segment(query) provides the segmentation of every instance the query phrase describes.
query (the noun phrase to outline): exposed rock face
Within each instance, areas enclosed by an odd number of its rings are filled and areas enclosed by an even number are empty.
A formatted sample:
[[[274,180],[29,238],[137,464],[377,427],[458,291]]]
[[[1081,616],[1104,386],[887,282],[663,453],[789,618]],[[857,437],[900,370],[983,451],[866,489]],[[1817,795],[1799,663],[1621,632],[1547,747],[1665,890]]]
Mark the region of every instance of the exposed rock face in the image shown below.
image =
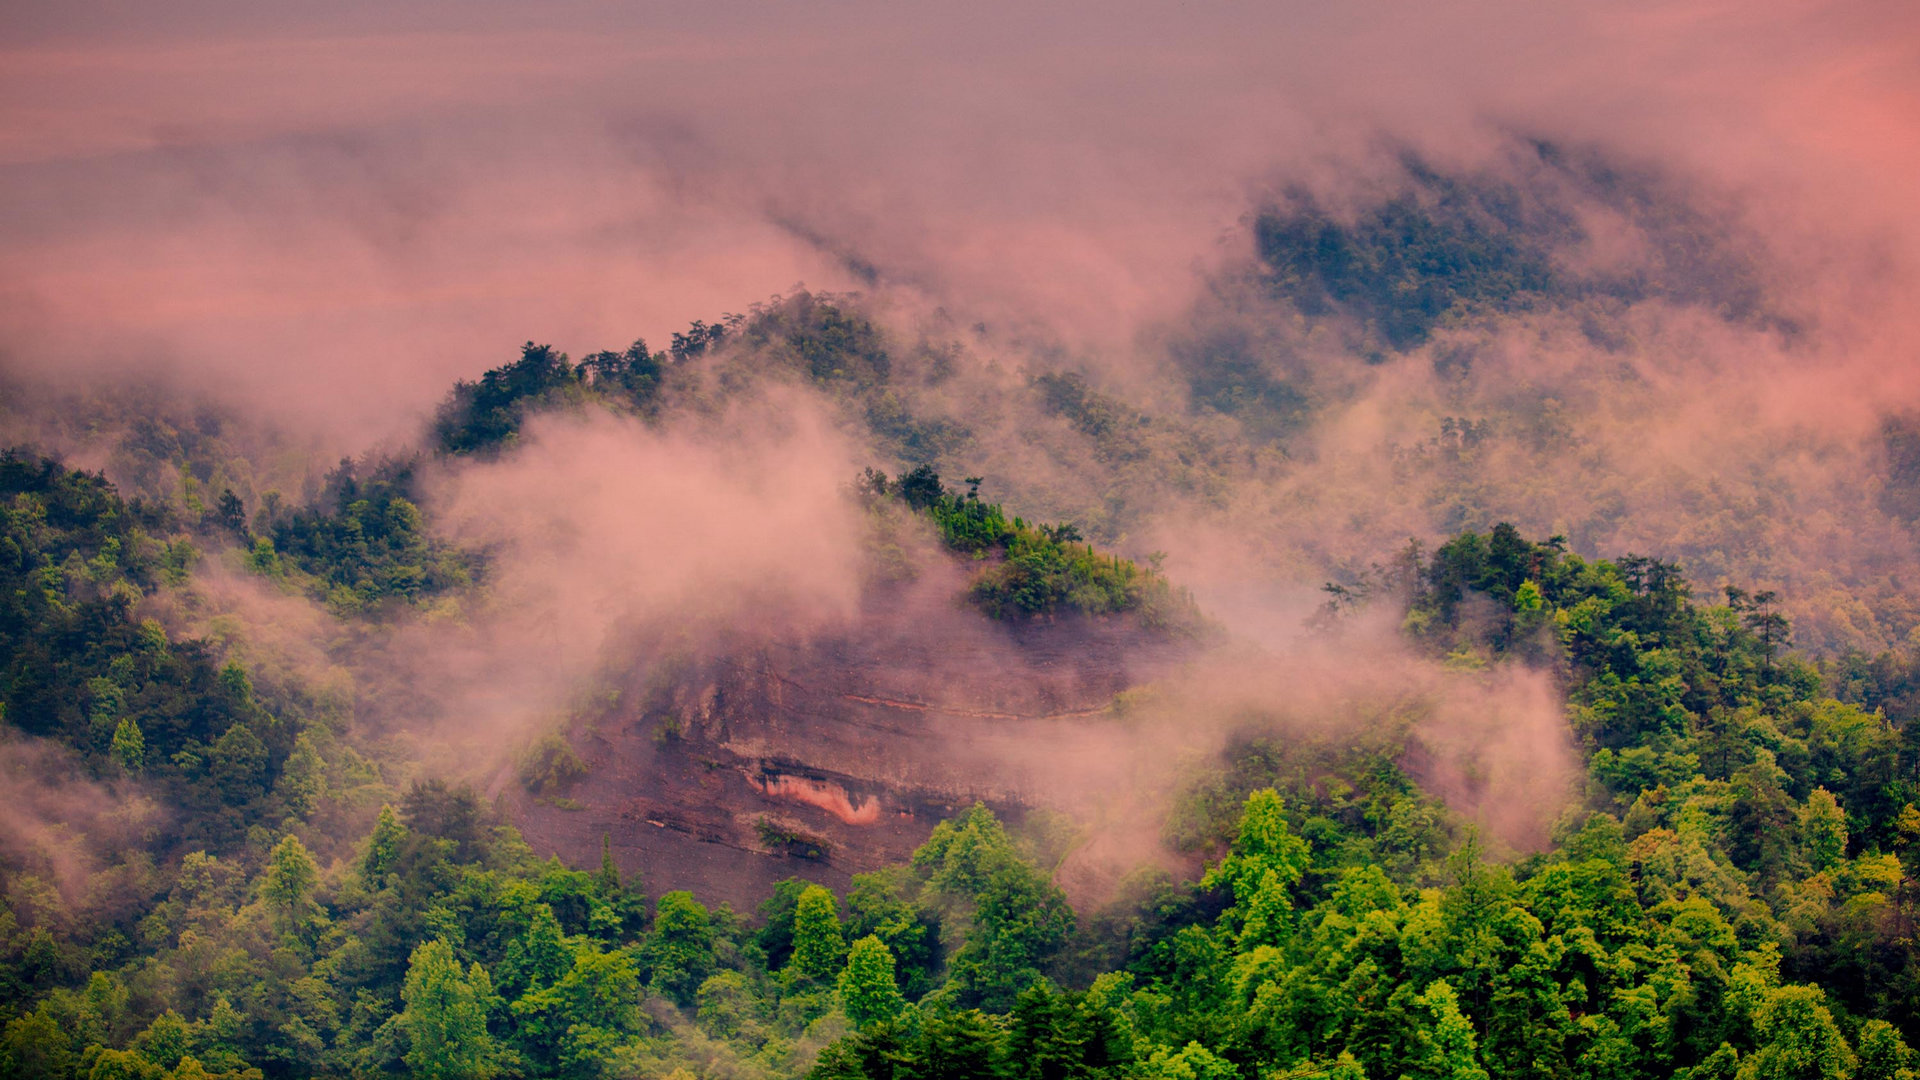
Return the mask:
[[[623,871],[640,874],[649,892],[686,888],[708,900],[752,903],[775,881],[795,875],[842,887],[852,874],[906,860],[938,821],[980,800],[1011,819],[1048,801],[1063,753],[1097,744],[1112,723],[1113,697],[1176,659],[1181,650],[1123,619],[1001,625],[949,602],[913,603],[874,603],[853,625],[803,641],[734,642],[708,659],[683,664],[676,675],[622,695],[635,704],[573,739],[592,770],[568,795],[584,809],[565,810],[518,795],[518,822],[534,848],[590,864],[607,834]]]

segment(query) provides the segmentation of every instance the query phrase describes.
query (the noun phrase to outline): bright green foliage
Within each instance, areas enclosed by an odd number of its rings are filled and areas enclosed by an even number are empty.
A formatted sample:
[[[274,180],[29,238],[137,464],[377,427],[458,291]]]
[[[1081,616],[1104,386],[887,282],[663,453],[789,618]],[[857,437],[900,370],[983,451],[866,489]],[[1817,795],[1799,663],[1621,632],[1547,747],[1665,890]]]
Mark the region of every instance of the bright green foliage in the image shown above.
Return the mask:
[[[500,1073],[500,1052],[488,1030],[488,1014],[494,1003],[488,976],[476,963],[464,973],[446,941],[436,940],[421,945],[412,954],[401,995],[406,1007],[399,1015],[399,1024],[407,1037],[406,1065],[412,1075],[440,1080],[484,1080]]]
[[[1476,1061],[1476,1039],[1472,1025],[1461,1013],[1457,996],[1446,980],[1437,980],[1413,1001],[1421,1021],[1416,1036],[1415,1049],[1406,1074],[1411,1080],[1487,1080],[1487,1072]]]
[[[567,1078],[600,1076],[606,1053],[639,1029],[641,981],[632,957],[625,950],[605,952],[585,943],[575,948],[569,970],[551,986],[532,990],[511,1005],[520,1026],[520,1043],[530,1060]]]
[[[1873,1020],[1861,1026],[1857,1041],[1858,1066],[1854,1080],[1914,1080],[1920,1073],[1915,1071],[1916,1056],[1892,1026],[1885,1021]]]
[[[138,725],[131,717],[120,720],[114,731],[109,752],[112,759],[124,769],[131,773],[138,773],[145,765],[145,741]]]
[[[1799,814],[1799,827],[1802,843],[1814,871],[1827,871],[1836,867],[1846,855],[1848,835],[1845,815],[1832,793],[1821,786],[1809,794]]]
[[[896,982],[895,963],[892,953],[877,936],[869,935],[854,942],[848,952],[846,967],[839,976],[838,985],[842,1006],[849,1020],[860,1029],[896,1019],[907,1006]]]
[[[1273,789],[1254,792],[1246,802],[1237,839],[1228,855],[1206,875],[1202,885],[1209,888],[1224,888],[1231,892],[1236,902],[1224,917],[1236,928],[1236,938],[1243,947],[1284,943],[1290,928],[1293,905],[1290,892],[1300,881],[1309,863],[1309,845],[1293,834],[1286,820],[1282,800]]]
[[[1180,1048],[1157,1047],[1141,1065],[1142,1075],[1160,1080],[1237,1080],[1240,1072],[1232,1063],[1218,1056],[1197,1041],[1190,1041]]]
[[[948,549],[986,562],[971,586],[970,597],[986,614],[1003,619],[1042,617],[1068,612],[1095,616],[1137,611],[1149,625],[1165,629],[1191,629],[1199,620],[1190,597],[1175,590],[1159,573],[1080,542],[1080,534],[1072,525],[1040,526],[1007,516],[1001,506],[978,499],[977,480],[965,495],[947,491],[932,468],[923,465],[894,480],[869,469],[862,482],[868,498],[894,497],[931,518]]]
[[[406,832],[391,804],[384,804],[381,809],[374,828],[369,838],[362,864],[363,875],[372,883],[376,884],[396,863]]]
[[[192,557],[168,515],[125,504],[96,478],[14,458],[1,467],[0,619],[7,723],[69,746],[85,779],[117,778],[133,763],[169,816],[71,888],[47,867],[9,857],[0,923],[0,1073],[36,1075],[528,1075],[796,1076],[823,1035],[853,1029],[820,1053],[819,1076],[1299,1078],[1846,1076],[1910,1080],[1920,976],[1912,939],[1920,832],[1920,667],[1904,656],[1803,660],[1770,593],[1696,596],[1677,566],[1651,559],[1588,560],[1507,527],[1461,536],[1338,593],[1336,607],[1403,599],[1410,641],[1464,680],[1517,663],[1548,670],[1565,686],[1586,782],[1546,851],[1520,857],[1483,844],[1422,786],[1421,703],[1321,731],[1234,740],[1218,761],[1199,764],[1166,835],[1209,869],[1197,882],[1149,872],[1122,883],[1112,904],[1075,914],[1036,856],[1037,814],[1009,828],[982,806],[939,825],[911,863],[856,876],[842,900],[799,880],[776,887],[761,927],[673,892],[647,910],[604,846],[599,873],[536,857],[482,796],[432,780],[395,794],[362,838],[328,834],[380,806],[379,775],[350,744],[355,725],[306,726],[318,704],[262,654],[249,666],[130,614],[155,587],[185,581]],[[254,560],[291,582],[306,574],[363,599],[407,594],[425,523],[405,490],[360,481],[347,504],[329,491],[323,547]],[[856,409],[876,408],[910,361],[868,325],[819,304],[676,341],[675,365],[761,330],[794,369]],[[988,503],[946,492],[930,467],[872,494],[888,521],[924,511],[956,554],[979,555],[980,580],[1013,590],[1015,553],[1082,557],[1070,529],[1033,529]],[[1150,426],[1071,378],[1034,380],[1062,431],[1124,456]],[[1102,568],[1040,566],[1034,613],[1125,609],[1073,588],[1126,596]],[[211,483],[201,538],[282,536],[278,507],[243,522]],[[619,356],[560,390],[612,398],[598,380],[651,376]]]
[[[1098,1000],[1123,1005],[1138,1071],[1197,1076],[1219,1064],[1272,1076],[1472,1077],[1537,1075],[1721,1077],[1892,1075],[1909,1068],[1898,1024],[1859,1024],[1853,1046],[1840,999],[1913,1022],[1911,951],[1872,927],[1905,908],[1895,897],[1911,868],[1873,843],[1911,852],[1920,837],[1920,816],[1894,762],[1903,737],[1882,718],[1822,697],[1818,676],[1778,648],[1785,631],[1749,598],[1712,610],[1696,606],[1676,568],[1647,559],[1592,564],[1506,529],[1453,541],[1411,577],[1409,630],[1440,654],[1564,665],[1573,690],[1575,720],[1593,762],[1592,805],[1559,835],[1560,850],[1506,866],[1490,861],[1476,838],[1413,822],[1432,811],[1389,759],[1402,744],[1319,749],[1310,739],[1236,747],[1229,769],[1194,794],[1192,835],[1226,848],[1204,881],[1232,901],[1218,921],[1171,890],[1123,897],[1129,916],[1101,915],[1086,930],[1124,927],[1123,973],[1099,976]],[[930,891],[946,897],[983,891],[1000,846],[977,812],[941,826],[915,859]],[[821,1061],[883,1077],[878,1059],[926,1061],[913,1037],[876,1028]],[[958,951],[949,962],[950,995],[968,976]],[[1002,1041],[1001,1068],[1025,1066]]]
[[[814,884],[804,889],[797,899],[794,917],[792,958],[788,969],[798,978],[809,980],[830,979],[840,969],[846,946],[834,896],[830,891]]]
[[[271,852],[260,889],[262,898],[278,918],[289,928],[297,928],[309,922],[318,910],[311,898],[318,875],[317,868],[309,852],[297,837],[290,835],[281,840]]]
[[[1818,988],[1803,986],[1788,986],[1771,990],[1753,1017],[1758,1048],[1741,1063],[1740,1080],[1841,1080],[1852,1076],[1856,1059],[1835,1024]]]
[[[653,926],[640,949],[638,959],[650,989],[683,1006],[692,1006],[696,990],[712,971],[714,965],[713,932],[708,909],[686,891],[664,893],[657,901]]]
[[[926,876],[928,888],[970,923],[966,940],[951,958],[949,990],[959,1004],[1003,1011],[1011,1007],[1016,996],[1042,976],[1041,968],[1063,946],[1074,925],[1074,915],[1057,886],[1020,856],[994,814],[978,803],[959,819],[941,823],[914,857],[914,866]]]

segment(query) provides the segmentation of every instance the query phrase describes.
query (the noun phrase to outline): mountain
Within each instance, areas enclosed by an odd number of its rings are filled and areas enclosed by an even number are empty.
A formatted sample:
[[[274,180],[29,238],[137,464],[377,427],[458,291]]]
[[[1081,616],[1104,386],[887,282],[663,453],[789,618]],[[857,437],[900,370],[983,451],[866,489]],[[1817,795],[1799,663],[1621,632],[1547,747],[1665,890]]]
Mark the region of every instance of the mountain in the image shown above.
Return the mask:
[[[413,436],[336,460],[207,394],[20,383],[5,420],[40,441],[0,456],[0,772],[9,808],[0,859],[0,1059],[19,1076],[1466,1076],[1903,1077],[1915,1068],[1920,747],[1911,416],[1890,403],[1801,405],[1802,379],[1854,386],[1854,338],[1711,189],[1598,152],[1514,139],[1478,171],[1395,152],[1384,170],[1263,198],[1193,304],[1116,357],[918,304],[873,261],[868,295],[797,290],[647,344],[573,357],[537,342],[451,386]]]

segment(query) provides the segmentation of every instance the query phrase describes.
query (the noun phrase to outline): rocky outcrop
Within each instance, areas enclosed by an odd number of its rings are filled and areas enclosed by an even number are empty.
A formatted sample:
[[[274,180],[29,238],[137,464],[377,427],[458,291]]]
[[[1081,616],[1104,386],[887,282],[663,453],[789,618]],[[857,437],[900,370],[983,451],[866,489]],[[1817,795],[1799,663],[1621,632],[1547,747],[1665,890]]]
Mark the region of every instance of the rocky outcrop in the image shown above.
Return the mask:
[[[949,604],[871,604],[853,624],[800,640],[733,640],[704,658],[672,664],[670,676],[638,656],[635,667],[648,673],[625,690],[615,714],[571,736],[591,770],[560,802],[516,795],[516,819],[535,849],[590,864],[606,835],[624,872],[640,875],[651,893],[685,887],[710,900],[755,901],[776,880],[797,875],[841,887],[852,874],[906,860],[938,821],[980,800],[1011,819],[1047,801],[1063,747],[1098,744],[1119,693],[1177,659],[1182,649],[1123,619],[1003,624]]]

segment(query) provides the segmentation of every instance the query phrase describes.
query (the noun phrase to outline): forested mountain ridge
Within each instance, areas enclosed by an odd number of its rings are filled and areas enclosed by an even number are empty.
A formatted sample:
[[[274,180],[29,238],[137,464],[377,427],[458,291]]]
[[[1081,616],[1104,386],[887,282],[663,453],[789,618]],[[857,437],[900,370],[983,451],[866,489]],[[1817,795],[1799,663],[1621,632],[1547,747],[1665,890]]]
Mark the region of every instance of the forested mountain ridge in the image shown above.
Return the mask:
[[[1745,458],[1689,429],[1641,429],[1696,336],[1792,361],[1805,335],[1729,222],[1640,177],[1534,145],[1516,177],[1443,176],[1414,159],[1350,205],[1292,192],[1251,215],[1245,254],[1127,375],[1058,349],[1018,354],[993,329],[889,311],[882,299],[798,291],[672,337],[576,361],[544,344],[451,389],[414,444],[309,473],[300,484],[248,457],[242,425],[195,415],[102,425],[121,484],[24,451],[0,459],[6,784],[24,822],[0,854],[0,1061],[18,1075],[888,1077],[1912,1077],[1920,1034],[1920,660],[1909,641],[1910,423],[1891,416],[1867,445],[1754,423],[1718,430]],[[440,776],[413,753],[417,701],[369,656],[437,632],[481,656],[487,631],[528,649],[553,628],[488,625],[506,555],[449,532],[458,479],[525,462],[572,426],[637,441],[693,421],[738,442],[735,406],[773,391],[819,410],[871,468],[837,477],[853,584],[843,610],[787,624],[757,600],[719,631],[683,616],[610,634],[594,674],[555,699],[501,692],[516,735]],[[1500,834],[1476,813],[1505,792],[1486,759],[1449,774],[1435,720],[1453,692],[1472,710],[1518,675],[1545,687],[1577,779],[1537,843]],[[1291,648],[1390,684],[1392,663],[1443,674],[1382,705],[1314,718],[1310,679],[1252,705],[1208,697],[1227,642],[1269,667]],[[1047,797],[1102,754],[1185,770],[1154,826],[1076,820]],[[257,597],[324,612],[314,647],[349,675],[331,682],[244,648]],[[1332,578],[1305,631],[1235,643],[1266,584]],[[1629,219],[1651,256],[1622,268],[1591,249],[1599,212]],[[1142,867],[1121,882],[1075,877],[1112,833]],[[766,531],[772,492],[749,484],[735,531]],[[618,527],[670,533],[686,523],[647,506]],[[1190,529],[1207,541],[1167,558],[1149,549]],[[535,537],[569,561],[571,519]]]
[[[1141,877],[1110,908],[1076,917],[1032,861],[1058,858],[1041,838],[1021,842],[981,808],[939,828],[909,866],[855,877],[843,899],[815,886],[782,887],[754,923],[673,892],[649,906],[609,859],[596,875],[541,861],[473,794],[428,783],[397,796],[358,843],[323,868],[299,837],[330,801],[353,797],[288,710],[234,723],[293,729],[297,767],[264,753],[262,790],[227,791],[223,756],[197,781],[180,760],[158,777],[221,801],[279,799],[287,833],[161,843],[162,866],[130,852],[76,910],[41,892],[43,907],[12,910],[6,976],[30,1010],[9,1023],[3,1042],[15,1069],[45,1075],[192,1075],[259,1068],[275,1075],[378,1073],[572,1075],[801,1068],[815,1046],[820,1076],[891,1076],[903,1069],[993,1073],[1058,1060],[1097,1075],[1241,1075],[1274,1065],[1304,1075],[1730,1075],[1898,1076],[1911,1060],[1899,1034],[1913,1032],[1912,853],[1920,834],[1910,727],[1829,696],[1863,697],[1856,664],[1815,665],[1780,648],[1786,630],[1766,597],[1698,607],[1676,567],[1646,559],[1590,562],[1505,528],[1462,536],[1384,576],[1370,602],[1405,605],[1407,634],[1457,666],[1563,663],[1589,762],[1586,817],[1569,816],[1555,851],[1502,867],[1480,853],[1481,842],[1399,771],[1407,739],[1362,749],[1303,740],[1245,742],[1179,816],[1191,840],[1218,859],[1199,882]],[[165,562],[100,480],[10,458],[14,597],[47,605],[50,567],[77,585],[124,580],[119,616],[48,607],[42,616],[126,625],[125,605]],[[107,720],[55,726],[103,778],[147,767],[130,734],[95,747]],[[151,696],[176,676],[159,667],[128,679],[127,728],[165,732]],[[230,710],[246,673],[207,665]],[[103,570],[108,550],[128,551],[125,572]]]

